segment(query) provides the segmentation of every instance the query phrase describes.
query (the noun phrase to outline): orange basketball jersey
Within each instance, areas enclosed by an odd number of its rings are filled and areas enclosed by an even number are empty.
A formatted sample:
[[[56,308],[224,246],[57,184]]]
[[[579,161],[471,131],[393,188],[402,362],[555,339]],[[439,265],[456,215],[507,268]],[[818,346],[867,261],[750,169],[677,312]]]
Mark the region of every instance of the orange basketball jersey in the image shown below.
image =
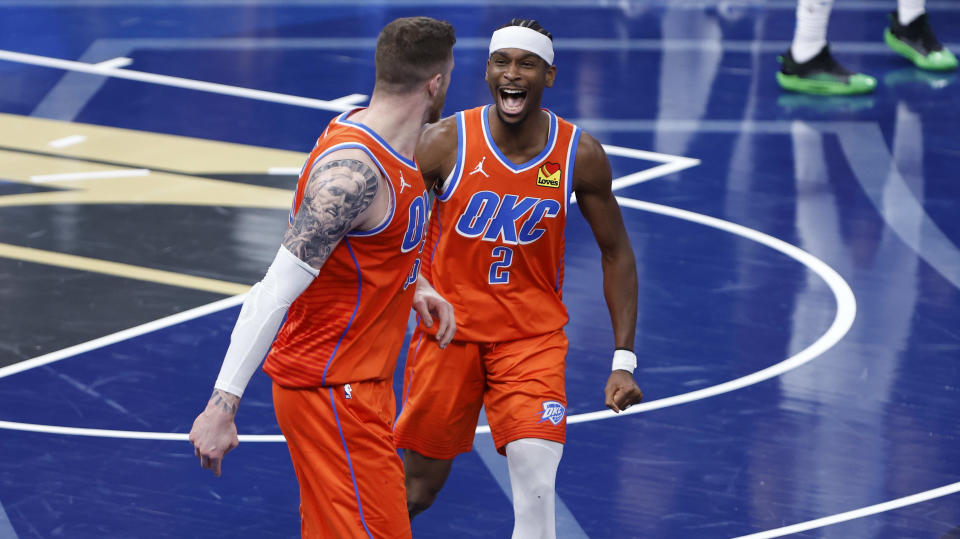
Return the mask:
[[[391,191],[391,206],[383,222],[371,230],[350,232],[336,247],[311,285],[294,301],[266,359],[264,370],[282,387],[310,387],[339,385],[357,381],[391,379],[402,343],[411,306],[423,238],[427,206],[424,182],[416,163],[400,155],[372,130],[348,119],[352,111],[335,118],[321,136],[302,169],[290,215],[291,223],[302,202],[307,181],[316,163],[331,152],[343,149],[362,150],[377,164]]]
[[[457,113],[458,139],[457,161],[454,170],[441,187],[430,221],[425,257],[429,263],[424,272],[434,286],[455,308],[458,340],[482,342],[505,341],[551,332],[564,326],[569,319],[561,298],[564,258],[564,235],[579,129],[548,111],[550,127],[546,146],[541,153],[526,163],[516,164],[509,161],[494,143],[488,123],[489,105]]]

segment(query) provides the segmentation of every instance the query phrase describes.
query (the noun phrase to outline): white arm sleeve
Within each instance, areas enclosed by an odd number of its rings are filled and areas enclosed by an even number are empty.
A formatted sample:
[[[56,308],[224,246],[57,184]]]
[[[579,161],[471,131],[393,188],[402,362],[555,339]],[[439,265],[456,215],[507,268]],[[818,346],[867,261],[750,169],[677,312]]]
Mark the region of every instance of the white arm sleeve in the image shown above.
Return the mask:
[[[231,341],[214,387],[241,397],[253,373],[257,370],[270,348],[285,314],[290,305],[310,284],[319,272],[281,246],[265,277],[248,291],[231,337]]]

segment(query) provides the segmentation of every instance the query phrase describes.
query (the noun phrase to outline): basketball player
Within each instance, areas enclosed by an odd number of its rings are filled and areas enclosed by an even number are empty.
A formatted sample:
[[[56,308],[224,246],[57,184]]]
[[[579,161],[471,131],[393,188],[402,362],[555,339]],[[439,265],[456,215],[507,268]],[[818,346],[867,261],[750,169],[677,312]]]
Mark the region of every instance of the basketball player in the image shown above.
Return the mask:
[[[790,49],[780,58],[782,66],[776,77],[781,88],[803,93],[833,95],[863,94],[873,91],[876,85],[876,78],[860,73],[852,73],[840,65],[831,55],[826,38],[827,28],[833,0],[798,0],[795,33]],[[930,25],[925,8],[925,0],[898,0],[898,9],[890,14],[890,26],[884,31],[884,38],[889,47],[906,58],[922,69],[944,71],[956,69],[958,64],[956,57],[939,42]]]
[[[402,465],[391,438],[395,411],[392,377],[412,303],[427,206],[424,181],[412,157],[423,123],[439,120],[453,65],[454,30],[448,23],[421,16],[393,21],[380,32],[376,50],[376,81],[369,108],[345,113],[332,120],[318,140],[301,173],[287,230],[277,255],[263,280],[252,288],[245,300],[214,390],[205,410],[196,419],[189,437],[203,466],[219,477],[222,457],[238,444],[234,417],[246,384],[269,350],[264,369],[272,377],[275,414],[288,445],[301,490],[301,532],[303,537],[409,538],[411,534],[406,507]],[[435,295],[420,298],[420,308],[438,318],[438,345],[446,345],[455,330],[450,305]]]
[[[457,113],[424,130],[416,155],[426,177],[440,180],[416,294],[440,294],[453,304],[457,322],[457,339],[442,350],[432,328],[422,323],[413,335],[405,371],[405,400],[395,431],[397,446],[403,448],[410,518],[429,507],[446,480],[455,455],[470,451],[481,405],[485,407],[495,446],[507,458],[513,493],[516,538],[555,537],[554,483],[565,439],[565,358],[569,344],[562,328],[569,319],[561,299],[565,225],[571,189],[601,248],[604,292],[614,326],[613,368],[605,389],[606,406],[618,412],[640,401],[643,395],[632,377],[637,359],[632,351],[637,313],[637,280],[634,256],[611,185],[611,169],[601,145],[593,137],[541,107],[542,92],[554,83],[552,36],[535,21],[515,19],[492,34],[485,77],[495,104]]]

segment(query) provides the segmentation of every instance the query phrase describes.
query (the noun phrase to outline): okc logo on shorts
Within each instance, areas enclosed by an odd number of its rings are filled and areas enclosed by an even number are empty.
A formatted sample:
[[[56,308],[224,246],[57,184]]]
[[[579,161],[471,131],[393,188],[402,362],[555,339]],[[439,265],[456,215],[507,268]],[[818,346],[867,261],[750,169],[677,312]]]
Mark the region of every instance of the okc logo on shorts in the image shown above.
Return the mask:
[[[563,421],[565,414],[565,407],[560,402],[554,401],[546,401],[542,403],[543,409],[541,419],[538,423],[549,420],[554,425],[558,425]]]

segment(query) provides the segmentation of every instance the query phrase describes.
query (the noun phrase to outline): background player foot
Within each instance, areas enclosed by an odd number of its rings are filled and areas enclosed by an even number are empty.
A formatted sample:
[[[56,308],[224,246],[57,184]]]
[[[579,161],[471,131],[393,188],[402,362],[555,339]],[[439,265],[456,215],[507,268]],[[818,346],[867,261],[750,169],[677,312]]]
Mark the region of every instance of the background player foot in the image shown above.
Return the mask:
[[[778,58],[782,65],[777,74],[777,80],[782,89],[808,94],[831,95],[847,95],[869,93],[876,87],[876,79],[868,75],[850,72],[838,63],[830,54],[829,46],[825,45],[818,54],[808,61],[803,63],[798,63],[794,60],[790,50]]]
[[[891,24],[884,32],[884,40],[890,48],[910,60],[918,67],[924,69],[942,71],[955,70],[958,65],[957,59],[952,52],[942,46],[932,30],[926,12],[907,25],[901,25],[896,10],[889,16]]]

